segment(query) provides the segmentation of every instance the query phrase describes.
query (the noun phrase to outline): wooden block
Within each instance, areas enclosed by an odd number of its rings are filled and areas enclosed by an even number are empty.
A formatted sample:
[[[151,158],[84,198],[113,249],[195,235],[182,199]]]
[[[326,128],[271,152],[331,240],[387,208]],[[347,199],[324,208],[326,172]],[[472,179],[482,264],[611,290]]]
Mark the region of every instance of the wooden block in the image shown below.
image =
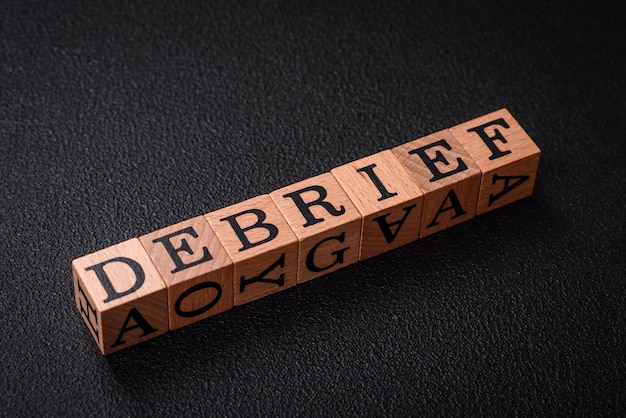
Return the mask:
[[[399,247],[417,239],[419,235],[424,193],[391,150],[386,150],[330,170],[363,217],[361,232],[360,260],[368,259],[382,253]]]
[[[295,285],[297,280],[297,265],[298,243],[297,238],[270,197],[266,194],[248,200],[210,213],[205,215],[230,257],[234,263],[234,305],[241,305]]]
[[[167,286],[168,290],[168,313],[170,330],[179,328],[232,308],[233,304],[233,263],[204,216],[200,216],[143,236],[139,238]]]
[[[424,192],[424,203],[420,233],[421,238],[473,218],[475,214],[481,174],[480,170],[449,130],[441,131],[415,140],[394,148],[393,151]]]
[[[168,331],[167,298],[166,286],[139,240],[135,238],[74,260],[72,264],[76,304],[91,333],[103,354],[108,354],[163,334]]]
[[[482,178],[477,208],[477,214],[481,214],[528,196],[532,194],[540,157],[540,150],[507,109],[502,109],[458,125],[450,129],[453,134],[482,171]]]
[[[357,209],[331,173],[324,174],[293,184],[270,193],[270,195],[299,239],[298,284],[339,269],[358,261],[360,238],[361,217]]]

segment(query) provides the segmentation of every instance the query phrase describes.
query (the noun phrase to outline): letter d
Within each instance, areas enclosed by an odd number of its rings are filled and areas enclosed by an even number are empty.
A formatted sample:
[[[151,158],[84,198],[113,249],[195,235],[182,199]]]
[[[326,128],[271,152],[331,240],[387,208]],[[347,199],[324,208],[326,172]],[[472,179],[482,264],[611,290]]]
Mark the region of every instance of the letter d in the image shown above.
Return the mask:
[[[102,302],[107,303],[137,291],[143,284],[145,279],[145,274],[140,264],[134,260],[126,257],[118,257],[111,259],[89,267],[85,268],[86,271],[93,270],[103,287],[107,293],[107,298]],[[119,292],[114,288],[112,283],[104,269],[104,266],[110,263],[113,263],[118,262],[124,263],[129,266],[135,276],[135,283],[127,290]]]

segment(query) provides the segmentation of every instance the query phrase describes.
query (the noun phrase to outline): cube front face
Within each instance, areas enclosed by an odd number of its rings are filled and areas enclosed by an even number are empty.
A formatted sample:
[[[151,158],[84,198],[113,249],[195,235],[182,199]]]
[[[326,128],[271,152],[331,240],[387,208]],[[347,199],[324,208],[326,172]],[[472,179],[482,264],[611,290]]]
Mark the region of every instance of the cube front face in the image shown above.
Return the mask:
[[[167,288],[139,240],[135,238],[74,260],[72,265],[77,307],[93,337],[103,354],[108,354],[168,332],[167,297]]]
[[[506,109],[502,109],[450,128],[453,134],[482,171],[482,177],[477,208],[477,214],[481,214],[505,205],[532,194],[540,157],[540,150],[512,116]]]
[[[348,196],[331,173],[325,173],[274,191],[270,195],[300,242],[298,261],[298,284],[339,269],[358,261],[360,242],[360,229],[362,217]]]
[[[297,281],[297,272],[298,240],[269,195],[261,195],[243,202],[206,214],[206,218],[234,263],[234,305],[240,305],[288,288],[295,285]]]
[[[203,215],[139,237],[139,239],[149,255],[168,288],[168,303],[169,329],[176,329],[233,308],[233,262]]]
[[[474,217],[476,213],[476,206],[480,184],[481,172],[477,165],[452,134],[449,130],[444,130],[407,143],[392,149],[395,154],[425,193],[420,232],[420,237],[424,237],[458,224]]]
[[[417,239],[419,235],[424,193],[391,150],[386,150],[330,170],[361,214],[363,218],[361,229],[361,243],[359,259],[364,260],[399,247]]]

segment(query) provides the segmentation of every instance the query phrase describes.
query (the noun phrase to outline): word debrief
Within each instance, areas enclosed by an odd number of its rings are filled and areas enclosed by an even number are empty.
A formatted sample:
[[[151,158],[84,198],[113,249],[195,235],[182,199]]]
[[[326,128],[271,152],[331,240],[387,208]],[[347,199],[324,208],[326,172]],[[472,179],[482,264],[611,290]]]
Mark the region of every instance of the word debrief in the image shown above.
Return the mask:
[[[335,168],[328,172],[245,201],[118,244],[72,261],[76,305],[90,332],[103,354],[108,354],[285,289],[401,246],[532,194],[541,151],[507,110],[502,109],[473,120]]]

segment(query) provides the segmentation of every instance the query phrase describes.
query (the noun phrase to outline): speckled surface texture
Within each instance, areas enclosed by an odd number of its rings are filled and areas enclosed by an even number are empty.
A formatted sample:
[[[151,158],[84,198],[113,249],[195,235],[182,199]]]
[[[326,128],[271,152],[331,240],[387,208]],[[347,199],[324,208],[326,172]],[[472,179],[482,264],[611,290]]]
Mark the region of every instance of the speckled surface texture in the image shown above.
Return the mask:
[[[115,2],[1,2],[0,36],[0,414],[8,416],[199,416],[606,415],[626,415],[626,286],[624,212],[626,206],[624,172],[626,14],[623,6],[530,4],[434,2],[317,2],[236,2]],[[74,305],[70,263],[76,257],[319,174],[350,161],[460,123],[506,106],[543,151],[535,195],[407,246],[106,357],[100,355]]]

